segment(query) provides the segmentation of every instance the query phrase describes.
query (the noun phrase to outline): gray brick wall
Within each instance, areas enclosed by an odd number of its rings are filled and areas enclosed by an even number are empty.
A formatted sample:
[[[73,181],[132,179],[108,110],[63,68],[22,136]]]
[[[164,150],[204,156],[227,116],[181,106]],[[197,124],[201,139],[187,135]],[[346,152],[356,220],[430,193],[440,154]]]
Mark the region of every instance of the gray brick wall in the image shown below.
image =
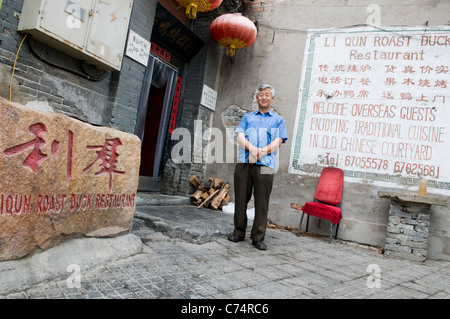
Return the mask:
[[[55,111],[94,124],[113,127],[128,132],[134,132],[136,121],[137,110],[145,67],[126,56],[124,58],[121,72],[110,72],[102,81],[92,81],[78,75],[41,61],[32,51],[26,40],[22,46],[18,57],[14,75],[13,96],[12,100],[25,104],[34,101],[44,101]],[[23,0],[4,0],[0,13],[0,87],[1,85],[0,95],[5,98],[9,98],[9,83],[15,56],[24,35],[17,32],[19,20],[15,15],[20,14],[23,4]],[[150,39],[156,4],[156,0],[135,0],[130,21],[130,28],[145,38]],[[79,62],[67,56],[62,57],[69,64],[75,65]]]

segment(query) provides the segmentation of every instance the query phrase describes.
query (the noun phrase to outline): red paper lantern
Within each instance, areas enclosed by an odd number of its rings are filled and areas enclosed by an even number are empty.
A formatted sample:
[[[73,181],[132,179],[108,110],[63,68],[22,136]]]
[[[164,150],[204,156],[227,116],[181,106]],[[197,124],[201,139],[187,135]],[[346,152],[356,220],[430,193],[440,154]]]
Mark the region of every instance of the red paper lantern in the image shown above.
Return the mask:
[[[176,0],[180,5],[186,8],[186,15],[191,19],[196,19],[196,17],[197,11],[204,12],[213,10],[219,6],[222,2],[224,0]]]
[[[214,40],[223,46],[227,48],[227,56],[234,56],[235,50],[247,47],[253,44],[256,39],[257,31],[255,24],[249,19],[241,15],[242,14],[225,14],[220,16],[214,20],[210,27],[210,32]]]

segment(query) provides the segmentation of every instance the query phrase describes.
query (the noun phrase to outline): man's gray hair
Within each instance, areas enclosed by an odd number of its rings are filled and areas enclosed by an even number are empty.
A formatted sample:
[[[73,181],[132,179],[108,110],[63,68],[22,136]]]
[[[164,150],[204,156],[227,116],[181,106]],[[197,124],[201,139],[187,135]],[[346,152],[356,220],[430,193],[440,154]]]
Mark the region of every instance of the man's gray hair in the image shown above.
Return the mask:
[[[275,88],[272,86],[268,84],[260,84],[262,85],[258,86],[257,90],[255,92],[255,96],[261,91],[265,89],[270,88],[272,96],[275,97]]]

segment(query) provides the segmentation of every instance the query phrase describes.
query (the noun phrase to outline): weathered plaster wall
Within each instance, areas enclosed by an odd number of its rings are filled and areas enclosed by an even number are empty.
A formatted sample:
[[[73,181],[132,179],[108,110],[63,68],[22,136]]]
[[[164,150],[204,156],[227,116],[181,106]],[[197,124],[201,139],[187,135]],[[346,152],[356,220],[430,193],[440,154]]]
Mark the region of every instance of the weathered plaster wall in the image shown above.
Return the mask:
[[[289,160],[300,82],[307,29],[341,28],[368,23],[373,11],[368,10],[369,5],[376,4],[380,10],[380,26],[396,26],[443,25],[449,24],[450,3],[446,1],[388,1],[284,0],[262,1],[250,16],[253,20],[258,20],[258,34],[256,42],[251,47],[238,51],[233,60],[224,56],[221,69],[217,104],[212,125],[223,130],[225,137],[225,128],[229,126],[234,113],[230,109],[251,111],[254,107],[253,93],[260,83],[270,83],[276,87],[276,96],[273,106],[286,120],[290,139],[282,147],[280,153],[280,168],[276,175],[271,200],[269,218],[279,224],[297,227],[300,220],[300,212],[290,207],[291,202],[302,204],[313,199],[318,177],[307,177],[288,173]],[[338,237],[347,240],[382,247],[385,243],[387,216],[390,201],[376,197],[379,188],[369,182],[360,183],[345,182],[342,207],[343,217],[340,225]],[[428,244],[428,258],[450,260],[450,210],[446,207],[433,207]],[[231,181],[235,163],[214,163],[207,166],[206,176],[215,176]],[[329,233],[329,223],[323,219],[319,230],[317,220],[310,219],[310,230],[326,235]]]

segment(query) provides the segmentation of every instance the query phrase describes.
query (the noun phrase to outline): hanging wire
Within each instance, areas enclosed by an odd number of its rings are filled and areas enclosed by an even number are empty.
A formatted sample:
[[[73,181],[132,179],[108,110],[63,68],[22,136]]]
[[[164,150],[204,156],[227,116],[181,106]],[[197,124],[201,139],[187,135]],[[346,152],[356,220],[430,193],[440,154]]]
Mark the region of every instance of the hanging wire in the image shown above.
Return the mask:
[[[241,7],[244,2],[241,0],[234,9],[232,9],[228,12],[226,13],[234,13],[238,11]],[[229,5],[228,7],[230,8]]]
[[[10,84],[10,90],[9,101],[11,101],[12,97],[12,91],[13,81],[15,70],[16,64],[21,47],[28,34],[25,34],[25,35],[22,40],[19,46],[18,50],[16,54],[14,63],[12,71],[11,79]]]

